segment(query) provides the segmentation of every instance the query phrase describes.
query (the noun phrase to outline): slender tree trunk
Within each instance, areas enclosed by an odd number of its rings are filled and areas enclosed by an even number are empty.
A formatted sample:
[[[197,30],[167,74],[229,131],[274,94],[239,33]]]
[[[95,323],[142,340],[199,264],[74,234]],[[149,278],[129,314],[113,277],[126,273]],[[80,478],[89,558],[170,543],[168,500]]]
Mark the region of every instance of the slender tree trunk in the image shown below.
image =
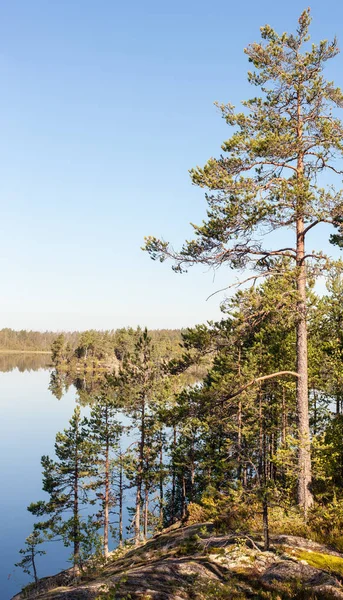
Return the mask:
[[[302,146],[303,134],[303,117],[301,111],[301,93],[298,89],[297,96],[297,133],[298,145],[297,176],[299,188],[296,206],[297,217],[296,222],[296,248],[297,290],[298,294],[297,307],[296,340],[296,359],[298,375],[296,393],[299,443],[298,460],[298,504],[303,509],[306,520],[307,511],[314,501],[310,490],[311,480],[311,464],[308,395],[308,355],[306,301],[306,275],[304,210],[306,200],[302,196],[301,187],[303,183],[304,173],[303,150]]]
[[[263,459],[264,455],[263,438],[263,430],[262,409],[262,394],[260,389],[259,396],[259,458],[258,471],[260,481],[262,480],[263,474]]]
[[[135,546],[139,545],[140,539],[140,520],[141,498],[141,484],[137,483],[136,495],[135,508],[134,529],[135,542]]]
[[[263,432],[263,437],[262,442],[263,448],[263,456],[262,473],[263,481],[266,482],[267,478],[267,441],[265,432]]]
[[[268,509],[268,501],[264,494],[263,501],[263,524],[264,546],[264,550],[268,552],[270,544],[269,534],[269,530]]]
[[[160,446],[159,469],[159,513],[160,525],[161,529],[163,528],[164,514],[164,484],[163,461],[163,446],[162,429],[160,435]]]
[[[183,520],[186,516],[186,481],[184,476],[182,476],[182,489],[181,508],[181,517]]]
[[[122,547],[123,543],[123,468],[122,455],[120,455],[120,461],[119,482],[119,547]]]
[[[315,436],[317,433],[317,395],[316,390],[314,390],[314,394],[313,411],[314,415],[313,422],[313,432]]]
[[[248,484],[248,475],[246,462],[243,466],[243,477],[242,481],[243,483],[243,488],[246,489]]]
[[[142,492],[143,474],[144,460],[145,438],[145,398],[143,396],[141,406],[141,437],[139,445],[139,460],[137,476],[136,504],[135,520],[134,524],[135,538],[135,545],[137,546],[140,541],[140,532],[141,510]]]
[[[268,469],[267,471],[268,475],[268,479],[271,479],[272,477],[272,468],[271,457],[272,453],[271,448],[271,437],[269,434],[268,439]]]
[[[147,486],[145,488],[144,513],[143,532],[144,541],[145,540],[146,540],[148,536],[148,520],[149,500],[149,490]]]
[[[79,564],[80,554],[80,534],[79,511],[78,484],[79,478],[78,459],[78,455],[76,450],[75,462],[74,481],[74,488],[73,511],[73,541],[74,545],[73,558],[74,568]]]
[[[38,582],[37,569],[36,571],[35,557],[34,548],[32,545],[31,550],[31,560],[33,571],[35,583],[37,584]]]
[[[174,460],[177,438],[176,427],[174,424],[173,429],[173,443],[172,466],[172,478],[171,501],[171,524],[173,524],[175,519],[175,506],[176,484],[176,479],[175,458]]]
[[[191,457],[190,487],[189,494],[190,502],[193,502],[194,494],[195,471],[195,462],[194,441],[194,436],[192,437],[191,448]]]
[[[105,455],[105,484],[104,507],[104,539],[103,544],[104,558],[107,559],[109,552],[108,544],[109,540],[109,514],[110,492],[110,479],[109,448],[109,441],[107,436],[106,440]]]
[[[302,217],[297,220],[297,289],[298,293],[297,314],[296,339],[297,361],[297,373],[298,373],[296,394],[299,443],[298,460],[298,503],[304,512],[305,518],[308,510],[314,501],[310,490],[311,480],[311,464],[309,418],[308,401],[308,368],[307,345],[306,299],[306,281],[305,258],[304,229],[304,221]]]
[[[241,458],[242,436],[242,404],[241,397],[239,397],[237,409],[237,448],[238,458],[237,457],[238,464],[238,480],[242,482],[242,471]],[[239,346],[238,355],[238,376],[240,382],[241,380],[241,349]]]
[[[275,467],[273,462],[274,452],[274,439],[275,437],[273,432],[270,437],[270,478],[273,480],[275,480]]]
[[[281,438],[282,446],[284,447],[286,443],[286,433],[287,423],[286,406],[285,389],[283,386],[282,393],[282,421],[281,428],[282,426],[281,434]]]

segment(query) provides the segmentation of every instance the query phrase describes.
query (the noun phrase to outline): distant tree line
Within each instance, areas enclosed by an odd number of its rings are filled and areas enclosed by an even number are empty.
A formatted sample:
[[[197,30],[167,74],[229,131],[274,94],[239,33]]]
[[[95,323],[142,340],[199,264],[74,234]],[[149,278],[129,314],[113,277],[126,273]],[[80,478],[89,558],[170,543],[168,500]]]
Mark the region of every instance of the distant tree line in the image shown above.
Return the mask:
[[[4,328],[0,330],[0,350],[21,351],[33,351],[50,352],[52,344],[59,334],[55,332],[47,331],[44,332],[28,330],[14,330],[10,328]],[[72,347],[76,344],[80,334],[79,332],[66,332],[65,335]]]
[[[2,328],[0,332],[0,350],[21,351],[34,351],[49,352],[56,349],[55,357],[58,362],[68,357],[83,358],[93,357],[99,359],[103,358],[115,353],[116,357],[120,360],[127,347],[134,345],[132,328],[121,328],[114,330],[98,331],[94,330],[66,332],[57,332],[47,331],[43,332],[28,330],[14,330],[10,328]],[[161,353],[167,355],[171,346],[177,348],[181,340],[181,334],[180,330],[161,329],[152,331],[151,335]]]

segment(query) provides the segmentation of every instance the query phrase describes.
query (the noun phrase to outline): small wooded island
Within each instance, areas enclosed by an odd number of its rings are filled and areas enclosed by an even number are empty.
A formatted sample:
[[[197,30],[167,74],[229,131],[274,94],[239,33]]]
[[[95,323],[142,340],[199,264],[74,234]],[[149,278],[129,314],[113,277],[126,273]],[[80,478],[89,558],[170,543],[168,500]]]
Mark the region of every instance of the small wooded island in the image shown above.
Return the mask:
[[[223,155],[192,171],[192,182],[207,190],[208,219],[195,228],[195,237],[176,253],[167,242],[149,236],[145,248],[154,260],[173,259],[176,272],[197,264],[246,270],[242,283],[253,282],[253,287],[244,286],[223,304],[223,320],[179,331],[149,332],[145,329],[61,334],[52,341],[52,371],[50,389],[60,398],[71,382],[77,387],[79,404],[90,407],[86,417],[77,405],[66,429],[56,434],[55,457],[42,456],[44,499],[37,499],[27,508],[35,518],[32,535],[27,539],[20,566],[32,573],[35,580],[17,597],[58,600],[104,599],[189,600],[261,598],[270,600],[343,598],[343,264],[318,251],[308,251],[305,241],[320,224],[332,225],[331,243],[343,248],[343,197],[341,190],[343,146],[343,126],[337,115],[343,104],[343,92],[323,77],[324,64],[338,53],[337,41],[309,45],[310,11],[303,11],[295,34],[278,34],[268,25],[261,28],[262,42],[249,45],[245,50],[253,70],[247,76],[261,94],[243,103],[243,112],[236,113],[231,105],[220,106],[224,119],[235,131],[222,147]],[[72,569],[40,581],[36,561],[44,541],[57,539],[70,548]],[[318,277],[325,278],[327,291],[319,296],[315,284]],[[326,188],[323,172],[335,178]]]

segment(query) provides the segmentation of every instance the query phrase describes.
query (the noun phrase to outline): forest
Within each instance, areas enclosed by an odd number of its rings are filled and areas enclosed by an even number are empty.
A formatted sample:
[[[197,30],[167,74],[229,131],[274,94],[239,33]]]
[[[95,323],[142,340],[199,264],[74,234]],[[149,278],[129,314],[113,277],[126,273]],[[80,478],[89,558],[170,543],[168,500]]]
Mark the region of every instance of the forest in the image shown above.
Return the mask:
[[[6,352],[10,351],[27,352],[44,352],[51,353],[56,348],[58,362],[67,362],[78,358],[99,360],[108,358],[114,354],[120,357],[121,348],[129,342],[132,328],[121,328],[116,330],[100,331],[93,330],[66,332],[15,330],[3,327],[0,331],[0,350]],[[157,343],[166,348],[170,344],[175,347],[181,339],[180,330],[161,330],[155,329],[152,334]],[[66,354],[58,357],[58,347],[61,340]]]
[[[223,320],[202,324],[165,337],[143,329],[120,330],[114,348],[110,333],[98,343],[96,333],[82,333],[73,347],[63,334],[51,343],[56,378],[70,365],[95,358],[100,361],[111,351],[117,362],[112,370],[107,369],[93,394],[88,393],[89,415],[83,418],[78,405],[66,430],[56,434],[55,457],[42,456],[43,489],[48,499],[35,501],[27,508],[36,518],[32,535],[27,538],[22,565],[36,574],[35,558],[44,539],[59,539],[70,548],[74,568],[84,571],[97,560],[105,564],[114,546],[119,554],[129,547],[139,547],[156,533],[177,523],[213,523],[217,532],[241,532],[248,537],[259,531],[265,552],[270,551],[272,533],[292,534],[330,545],[335,550],[343,553],[343,261],[330,258],[322,249],[308,250],[321,226],[332,225],[331,248],[343,248],[343,201],[340,164],[343,152],[343,126],[337,115],[343,104],[343,93],[322,75],[325,63],[338,53],[337,40],[309,45],[310,11],[303,11],[295,34],[278,34],[268,25],[261,28],[262,41],[245,48],[251,67],[248,80],[261,94],[243,102],[242,112],[236,112],[232,105],[218,105],[224,119],[234,131],[222,146],[222,156],[190,171],[193,183],[206,190],[207,218],[200,226],[194,225],[194,238],[177,251],[166,241],[147,236],[145,249],[154,261],[171,261],[175,271],[182,273],[195,264],[239,270],[242,282],[222,303]],[[261,597],[290,598],[303,597],[284,590],[283,595]]]

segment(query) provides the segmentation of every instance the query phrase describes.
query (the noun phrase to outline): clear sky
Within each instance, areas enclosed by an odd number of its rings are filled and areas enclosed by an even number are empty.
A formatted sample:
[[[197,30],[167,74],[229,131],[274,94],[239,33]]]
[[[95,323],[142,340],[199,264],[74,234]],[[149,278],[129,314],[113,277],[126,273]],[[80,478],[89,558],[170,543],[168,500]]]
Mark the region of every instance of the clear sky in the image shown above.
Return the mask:
[[[206,302],[206,296],[231,282],[237,276],[227,269],[215,274],[200,267],[182,276],[172,272],[169,264],[155,264],[140,250],[144,235],[154,234],[170,240],[176,246],[191,235],[190,221],[199,223],[206,213],[203,192],[191,186],[188,169],[219,153],[221,143],[230,133],[212,103],[216,101],[238,103],[256,92],[246,82],[248,63],[242,49],[249,43],[259,38],[259,27],[267,22],[280,31],[295,29],[298,16],[307,5],[296,0],[280,3],[271,0],[213,3],[202,0],[154,0],[123,2],[108,0],[0,0],[0,187],[1,191],[0,248],[1,282],[0,307],[0,327],[51,329],[115,328],[120,326],[179,327],[219,317],[220,294]],[[312,33],[315,40],[337,35],[343,45],[343,5],[335,0],[311,2],[313,20]],[[327,76],[343,87],[343,54],[331,63]],[[327,236],[323,231],[315,246],[325,247]]]

